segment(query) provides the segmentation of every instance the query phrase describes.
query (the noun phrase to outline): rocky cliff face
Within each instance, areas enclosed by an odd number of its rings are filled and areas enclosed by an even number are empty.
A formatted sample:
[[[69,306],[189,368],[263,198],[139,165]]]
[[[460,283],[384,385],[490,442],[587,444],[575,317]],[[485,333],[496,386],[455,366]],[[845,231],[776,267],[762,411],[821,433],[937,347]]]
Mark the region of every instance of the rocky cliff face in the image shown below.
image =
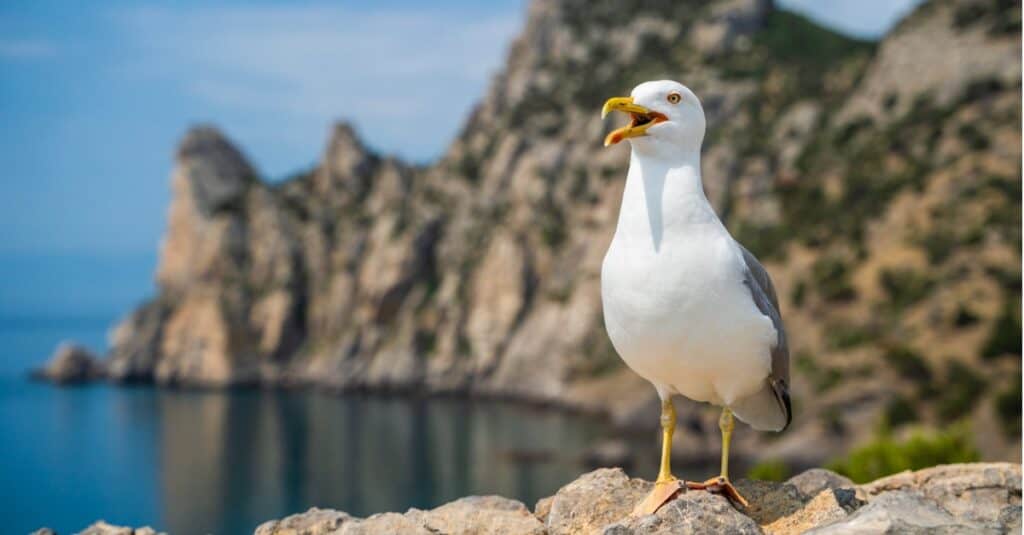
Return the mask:
[[[512,46],[508,64],[439,162],[423,169],[372,153],[344,123],[334,128],[317,168],[281,183],[264,183],[235,147],[212,127],[195,128],[181,141],[172,178],[173,197],[157,275],[160,292],[116,328],[106,370],[113,379],[204,385],[316,383],[334,388],[456,392],[524,398],[607,412],[620,424],[655,427],[654,391],[622,366],[604,334],[598,271],[616,222],[628,150],[599,146],[606,128],[596,113],[602,101],[648,79],[673,78],[688,84],[702,98],[710,125],[704,153],[704,179],[710,196],[735,236],[764,258],[777,283],[794,353],[796,430],[774,442],[741,432],[737,448],[762,447],[762,453],[792,459],[845,448],[884,419],[890,426],[973,417],[987,457],[1019,458],[1020,392],[1020,7],[1001,1],[937,0],[924,4],[878,44],[849,40],[760,0],[583,5],[582,0],[534,0],[525,30]],[[717,434],[713,416],[694,406],[680,411],[695,433]],[[811,455],[799,445],[821,443]]]

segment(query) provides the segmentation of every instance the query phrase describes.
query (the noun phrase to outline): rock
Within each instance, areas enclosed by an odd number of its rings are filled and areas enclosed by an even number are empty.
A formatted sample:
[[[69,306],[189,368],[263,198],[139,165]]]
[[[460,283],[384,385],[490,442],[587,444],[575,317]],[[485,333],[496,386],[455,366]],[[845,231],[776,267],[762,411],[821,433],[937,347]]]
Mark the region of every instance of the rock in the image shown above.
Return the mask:
[[[60,384],[79,383],[94,380],[104,375],[104,368],[95,355],[86,348],[70,342],[63,342],[57,348],[54,354],[44,368],[33,372],[34,377]]]
[[[82,530],[78,535],[165,535],[167,534],[157,532],[153,529],[149,527],[133,528],[112,525],[104,521],[99,521]]]
[[[819,535],[897,533],[1017,533],[1021,524],[1020,464],[991,463],[944,466],[892,476],[861,486],[846,486],[847,479],[823,469],[810,470],[784,483],[742,480],[734,482],[751,506],[740,508],[719,495],[701,491],[683,491],[654,514],[633,518],[630,511],[654,487],[652,483],[627,476],[620,468],[604,468],[587,473],[537,503],[533,514],[519,501],[496,496],[471,496],[425,511],[411,508],[403,514],[387,512],[360,519],[339,511],[316,508],[278,520],[267,521],[256,529],[255,535],[337,535],[416,534],[579,535],[597,533],[608,535],[697,533],[718,533],[792,535],[811,533]],[[100,521],[82,532],[93,535],[155,535],[151,528],[119,528]],[[813,496],[803,493],[799,487],[818,490]],[[869,499],[866,503],[855,496],[859,493]],[[37,535],[53,535],[41,530]]]
[[[914,472],[906,472],[883,478],[862,486],[862,490],[869,498],[896,491],[915,490],[936,503],[959,519],[983,523],[998,522],[1008,507],[1019,511],[1021,507],[1021,465],[1009,463],[973,463],[971,464],[943,465]]]
[[[793,515],[804,508],[809,498],[790,484],[756,480],[738,480],[733,483],[742,495],[748,500],[749,505],[743,512],[754,520],[758,525],[768,525],[781,518]]]
[[[544,533],[543,526],[522,503],[497,496],[474,496],[457,500],[429,511],[411,509],[404,514],[390,513],[377,514],[363,520],[337,511],[315,509],[277,521],[266,522],[257,528],[255,535],[311,535],[334,534],[342,535],[406,533],[427,535],[441,533],[456,535],[465,534],[492,533],[498,535],[540,535]]]
[[[851,534],[917,534],[940,533],[988,533],[995,534],[1004,532],[993,525],[985,525],[961,521],[919,492],[909,491],[887,492],[847,518],[807,532],[814,535]]]
[[[324,535],[338,532],[346,522],[359,520],[345,513],[331,510],[313,508],[304,513],[293,515],[280,520],[267,521],[256,528],[255,535]]]
[[[133,311],[112,330],[110,337],[112,347],[107,360],[107,372],[110,379],[117,382],[152,380],[154,372],[162,354],[161,348],[164,326],[171,304],[165,299],[158,299],[148,301]]]
[[[484,496],[463,498],[427,512],[411,511],[405,515],[414,517],[432,533],[468,534],[475,533],[492,533],[498,535],[539,535],[544,533],[544,527],[522,503],[497,496]]]
[[[651,488],[651,483],[638,479],[631,479],[620,468],[598,469],[584,475],[560,489],[557,494],[538,503],[537,508],[538,512],[543,511],[542,517],[549,532],[553,535],[559,534],[590,533],[627,516],[634,506]]]
[[[818,468],[813,468],[789,479],[787,482],[795,487],[803,494],[809,496],[814,496],[826,489],[834,489],[853,488],[856,486],[850,479],[829,470]]]
[[[751,500],[753,515],[748,516],[739,512],[723,497],[699,491],[684,492],[653,515],[637,518],[629,517],[633,507],[653,488],[651,483],[637,479],[631,479],[620,469],[600,469],[585,475],[559,490],[557,494],[538,503],[537,513],[544,521],[550,534],[584,534],[596,532],[611,534],[652,533],[674,533],[702,531],[724,533],[760,533],[756,518],[781,514],[780,511],[795,511],[801,504],[802,497],[793,487],[759,482],[742,482],[741,491]]]
[[[803,533],[815,527],[828,524],[845,518],[850,511],[861,504],[856,502],[851,489],[841,489],[835,490],[826,488],[820,491],[815,497],[803,504],[796,510],[763,524],[764,532],[771,534]]]
[[[915,105],[915,100],[925,94],[940,104],[947,103],[962,95],[967,86],[982,80],[992,80],[1007,84],[1018,83],[1021,78],[1019,29],[1001,34],[992,30],[994,19],[1020,18],[1020,10],[1011,4],[984,6],[972,0],[930,1],[917,9],[882,40],[878,54],[849,100],[839,112],[838,119],[842,122],[868,116],[879,122],[887,123]],[[967,25],[957,20],[965,10],[970,10],[973,4],[982,11],[980,20]],[[1014,63],[1006,61],[1012,56]]]
[[[607,535],[700,533],[727,533],[740,535],[761,533],[761,530],[753,519],[742,514],[724,498],[701,491],[687,492],[659,509],[656,514],[633,518],[627,518],[603,527],[601,532]],[[589,531],[570,530],[558,533],[589,533]]]

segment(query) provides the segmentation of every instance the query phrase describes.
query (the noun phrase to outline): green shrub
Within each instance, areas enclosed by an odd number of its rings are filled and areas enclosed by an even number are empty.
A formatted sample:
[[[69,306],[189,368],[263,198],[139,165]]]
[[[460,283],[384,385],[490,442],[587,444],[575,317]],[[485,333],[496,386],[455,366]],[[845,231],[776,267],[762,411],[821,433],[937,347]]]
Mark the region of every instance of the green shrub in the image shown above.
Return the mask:
[[[769,460],[759,462],[748,471],[747,478],[750,479],[781,482],[789,478],[791,474],[791,469],[786,463],[780,460]]]
[[[945,385],[940,393],[941,397],[937,405],[938,416],[944,421],[952,421],[968,414],[984,391],[986,386],[985,380],[973,372],[969,367],[957,361],[950,361],[947,365]]]
[[[803,352],[799,352],[794,360],[797,371],[806,376],[813,385],[817,393],[824,393],[839,384],[843,378],[842,372],[838,369],[830,367],[820,367],[809,354]]]
[[[844,435],[847,430],[841,414],[838,408],[834,407],[829,407],[820,414],[825,427],[828,432],[835,435],[840,436]]]
[[[791,293],[791,302],[796,307],[801,307],[805,301],[807,286],[806,282],[804,280],[800,280],[795,284]]]
[[[990,145],[990,140],[977,126],[971,123],[965,123],[959,127],[958,132],[961,137],[971,150],[980,151],[987,149]]]
[[[850,452],[847,456],[831,461],[826,467],[846,476],[858,483],[865,483],[887,475],[905,470],[916,470],[940,464],[971,462],[979,460],[979,453],[971,442],[968,430],[960,425],[944,431],[917,432],[904,441],[897,440],[887,433],[882,434],[869,443]]]
[[[955,234],[945,229],[937,229],[917,239],[917,243],[924,249],[930,262],[936,264],[943,262],[951,255],[958,245]]]
[[[1005,435],[1009,438],[1019,437],[1022,430],[1021,417],[1022,419],[1022,386],[1020,382],[1015,382],[1015,384],[998,394],[994,400],[996,411],[1000,420],[1000,425]]]
[[[960,328],[972,326],[978,322],[978,316],[964,304],[960,304],[953,318],[953,325]]]
[[[843,376],[840,370],[830,367],[822,370],[815,380],[815,389],[817,393],[824,393],[830,390],[842,382]]]
[[[902,309],[915,303],[927,295],[934,286],[934,281],[928,276],[907,268],[898,268],[896,269],[884,269],[879,276],[879,282],[883,289],[889,296],[891,305],[897,310]]]
[[[1022,344],[1021,320],[1019,314],[1019,304],[1009,298],[1005,303],[1000,315],[994,323],[988,336],[981,349],[982,358],[990,359],[1007,354],[1020,355]]]
[[[811,355],[804,351],[800,351],[795,354],[793,359],[796,369],[805,375],[812,376],[817,373],[819,368]]]
[[[826,330],[827,343],[830,348],[839,350],[848,349],[859,346],[871,341],[872,337],[872,333],[870,329],[856,325],[844,324],[835,324],[828,327]]]
[[[920,382],[924,382],[930,380],[932,376],[929,366],[919,354],[904,346],[895,346],[888,349],[883,357],[902,377]]]
[[[918,415],[913,403],[902,396],[897,396],[888,403],[885,410],[883,426],[887,428],[894,428],[909,423],[918,421]]]
[[[856,293],[849,280],[849,269],[845,262],[838,258],[832,257],[826,257],[818,260],[813,264],[811,274],[813,282],[821,296],[828,301],[849,301],[856,297]]]
[[[556,248],[563,243],[567,236],[564,214],[560,208],[551,200],[546,200],[541,207],[538,219],[542,240],[549,248]]]

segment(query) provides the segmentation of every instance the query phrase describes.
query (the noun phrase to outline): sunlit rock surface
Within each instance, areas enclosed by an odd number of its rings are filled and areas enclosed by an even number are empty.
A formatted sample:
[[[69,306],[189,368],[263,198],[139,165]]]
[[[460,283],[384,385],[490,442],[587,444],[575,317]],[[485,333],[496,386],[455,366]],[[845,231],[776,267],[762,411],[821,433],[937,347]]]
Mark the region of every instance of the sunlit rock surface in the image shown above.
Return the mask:
[[[102,378],[105,374],[104,366],[97,356],[86,348],[70,342],[63,342],[57,348],[53,355],[43,368],[34,371],[32,375],[36,378],[62,384],[86,382]]]
[[[316,508],[278,520],[269,520],[258,527],[254,535],[299,535],[448,534],[544,535],[718,533],[793,535],[804,533],[825,534],[935,533],[954,534],[992,533],[997,534],[1021,532],[1021,465],[1012,463],[974,463],[942,466],[898,474],[857,486],[842,476],[818,468],[781,482],[738,480],[735,485],[751,504],[745,509],[739,509],[722,496],[700,491],[685,491],[653,515],[631,517],[631,509],[652,489],[653,483],[627,476],[621,469],[600,469],[583,475],[537,503],[532,511],[521,502],[497,496],[468,496],[427,511],[412,508],[404,513],[385,512],[361,519],[336,510]],[[101,521],[81,532],[92,535],[154,535],[152,528],[135,529],[113,526]],[[35,535],[55,535],[51,530],[42,528]]]
[[[870,533],[1015,533],[1021,529],[1021,466],[1002,462],[943,466],[891,476],[866,485],[855,486],[840,476],[820,469],[799,475],[784,483],[740,480],[736,485],[751,503],[747,510],[739,510],[722,497],[699,491],[687,491],[652,515],[635,518],[628,514],[652,487],[650,482],[629,478],[621,469],[601,469],[584,475],[538,503],[532,514],[522,503],[497,497],[464,498],[429,511],[411,510],[403,514],[383,513],[362,520],[337,511],[317,509],[260,525],[255,535],[290,535],[416,533],[476,534],[474,533],[577,535],[596,533],[612,534],[735,533],[783,535],[805,533],[825,534]],[[816,490],[811,495],[801,489]]]

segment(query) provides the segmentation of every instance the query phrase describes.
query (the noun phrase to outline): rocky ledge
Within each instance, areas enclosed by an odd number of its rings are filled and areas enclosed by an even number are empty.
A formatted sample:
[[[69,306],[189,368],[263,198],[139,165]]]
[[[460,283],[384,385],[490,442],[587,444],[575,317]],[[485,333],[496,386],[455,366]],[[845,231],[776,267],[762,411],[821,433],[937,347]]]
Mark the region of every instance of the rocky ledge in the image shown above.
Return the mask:
[[[497,496],[469,496],[428,511],[412,509],[403,514],[388,512],[361,519],[340,511],[313,508],[307,512],[264,523],[256,529],[255,535],[312,535],[435,534],[566,535],[600,533],[608,535],[689,533],[774,534],[812,533],[816,535],[901,533],[998,534],[1021,533],[1021,465],[1012,463],[976,463],[939,466],[914,472],[906,471],[859,486],[841,475],[822,469],[812,469],[783,482],[740,480],[735,484],[751,505],[742,511],[721,496],[699,491],[687,491],[652,515],[631,518],[630,510],[652,488],[652,483],[627,476],[622,469],[600,469],[584,475],[560,489],[555,495],[539,501],[532,512],[521,502]],[[98,522],[82,532],[91,535],[154,535],[152,528],[131,529]],[[56,535],[45,527],[36,534]]]
[[[297,535],[397,533],[428,534],[442,533],[551,534],[716,533],[822,534],[855,533],[1019,533],[1021,529],[1021,465],[1009,463],[982,463],[940,466],[915,472],[903,472],[860,486],[829,470],[811,469],[783,483],[741,480],[735,484],[750,502],[750,508],[740,511],[722,497],[697,491],[686,492],[652,515],[631,519],[630,509],[651,489],[652,483],[629,477],[620,469],[598,469],[561,488],[555,495],[539,501],[532,512],[520,502],[496,496],[466,497],[428,511],[412,509],[405,513],[382,513],[363,519],[339,511],[318,509],[265,523],[256,529],[256,535]]]

